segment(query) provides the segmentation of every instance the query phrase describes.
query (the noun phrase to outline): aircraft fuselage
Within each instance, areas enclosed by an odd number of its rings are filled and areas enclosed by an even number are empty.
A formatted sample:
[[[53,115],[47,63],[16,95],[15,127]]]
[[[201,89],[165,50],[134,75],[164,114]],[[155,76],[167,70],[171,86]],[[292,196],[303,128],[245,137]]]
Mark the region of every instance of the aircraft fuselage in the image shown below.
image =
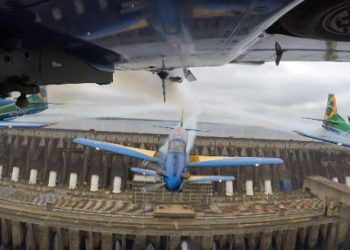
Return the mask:
[[[183,180],[182,175],[184,174],[186,165],[188,160],[188,156],[186,152],[187,140],[187,133],[185,129],[181,128],[175,128],[170,135],[169,138],[167,151],[164,157],[163,163],[163,167],[165,171],[166,175],[164,178],[164,183],[167,190],[172,191],[182,191],[183,185]]]
[[[215,0],[205,1],[189,0],[185,1],[168,0],[128,1],[121,0],[111,1],[97,1],[79,0],[75,1],[59,0],[55,6],[46,1],[30,5],[25,1],[17,6],[0,3],[0,7],[3,11],[1,19],[4,32],[13,33],[22,38],[22,43],[32,47],[39,47],[43,44],[55,48],[65,46],[65,50],[81,58],[94,68],[109,70],[113,67],[118,70],[152,70],[161,68],[163,59],[168,68],[206,66],[210,65],[214,66],[226,64],[237,58],[246,45],[256,40],[263,31],[275,22],[297,4],[300,0],[270,0],[244,1],[240,0],[222,1]]]

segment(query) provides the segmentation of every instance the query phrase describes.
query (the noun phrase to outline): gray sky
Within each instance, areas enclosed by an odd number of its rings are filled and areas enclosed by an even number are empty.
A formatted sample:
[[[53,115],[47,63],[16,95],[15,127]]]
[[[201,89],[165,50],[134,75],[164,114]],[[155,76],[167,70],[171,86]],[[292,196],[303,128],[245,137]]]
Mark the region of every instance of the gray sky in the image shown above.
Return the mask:
[[[65,105],[51,105],[50,109],[38,115],[35,120],[56,122],[67,119],[77,119],[91,117],[118,117],[177,120],[183,106],[185,110],[186,117],[205,122],[213,122],[243,125],[255,125],[265,127],[275,127],[283,130],[304,129],[309,130],[319,127],[320,123],[301,119],[301,116],[323,118],[328,93],[336,94],[339,113],[346,117],[350,112],[350,63],[319,63],[283,62],[277,67],[271,63],[260,66],[234,65],[206,68],[195,68],[191,69],[198,80],[194,82],[185,82],[181,84],[171,83],[167,85],[168,102],[164,105],[162,94],[161,83],[157,76],[147,72],[116,72],[114,83],[107,86],[100,86],[92,84],[48,86],[49,101],[55,103],[65,103]],[[30,116],[22,119],[27,120],[34,120]]]

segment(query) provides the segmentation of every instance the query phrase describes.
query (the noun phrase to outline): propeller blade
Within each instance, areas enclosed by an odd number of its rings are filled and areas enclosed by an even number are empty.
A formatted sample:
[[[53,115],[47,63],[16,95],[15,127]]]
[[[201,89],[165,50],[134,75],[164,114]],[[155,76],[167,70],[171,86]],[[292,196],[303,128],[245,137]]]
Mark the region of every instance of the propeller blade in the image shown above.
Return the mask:
[[[165,79],[162,79],[162,84],[163,94],[164,104],[166,101],[166,90]]]
[[[275,62],[276,66],[278,66],[282,57],[283,53],[285,52],[282,48],[280,44],[277,42],[275,42],[275,49],[276,55]]]
[[[141,192],[145,193],[150,192],[154,192],[158,190],[160,188],[164,186],[164,183],[159,183],[157,184],[151,184],[145,185],[145,186],[141,188]]]
[[[185,79],[189,81],[195,81],[197,80],[193,73],[188,69],[187,68],[183,68],[183,71]]]

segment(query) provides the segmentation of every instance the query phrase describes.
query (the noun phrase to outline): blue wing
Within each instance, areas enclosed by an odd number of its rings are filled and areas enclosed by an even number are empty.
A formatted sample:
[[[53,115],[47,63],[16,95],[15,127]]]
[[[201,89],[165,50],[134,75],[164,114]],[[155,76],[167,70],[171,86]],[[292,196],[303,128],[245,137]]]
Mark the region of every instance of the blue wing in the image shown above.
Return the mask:
[[[42,123],[26,122],[6,122],[2,121],[1,123],[0,121],[0,128],[13,128],[38,128],[50,125],[46,123]]]
[[[340,146],[350,147],[350,141],[343,139],[334,137],[330,137],[319,135],[314,135],[309,133],[297,131],[293,131],[296,133],[302,136],[318,140],[330,143],[336,144]]]
[[[195,183],[215,182],[232,181],[236,180],[234,176],[190,176],[189,179],[186,180],[186,182]]]
[[[273,164],[282,164],[284,160],[277,158],[252,157],[224,157],[198,156],[191,156],[190,159],[190,163],[185,167],[189,168],[193,168],[200,167],[204,168],[219,167],[234,167],[251,166],[255,166]]]
[[[160,177],[157,173],[156,171],[135,167],[133,167],[129,169],[131,170],[131,171],[135,173],[144,175],[151,176]]]
[[[160,159],[154,157],[157,153],[154,151],[147,150],[129,147],[121,145],[109,143],[98,141],[82,138],[77,138],[73,140],[74,143],[79,144],[86,146],[92,147],[98,150],[101,150],[109,152],[116,154],[132,157],[141,160],[143,160],[160,163]]]

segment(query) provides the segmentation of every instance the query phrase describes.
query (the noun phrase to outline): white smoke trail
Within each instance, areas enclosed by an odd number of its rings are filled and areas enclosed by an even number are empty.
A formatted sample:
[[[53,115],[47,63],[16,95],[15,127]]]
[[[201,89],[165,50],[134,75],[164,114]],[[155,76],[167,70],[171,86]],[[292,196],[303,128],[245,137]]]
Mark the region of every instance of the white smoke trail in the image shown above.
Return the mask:
[[[187,129],[196,129],[199,117],[201,113],[201,107],[191,87],[192,83],[187,81],[183,76],[183,69],[177,69],[170,72],[170,75],[177,76],[182,76],[184,80],[181,84],[168,83],[168,89],[167,93],[169,93],[169,103],[178,108],[179,112],[179,119],[183,111],[184,117],[183,116],[184,122],[183,126]],[[186,150],[187,154],[189,154],[193,147],[195,142],[196,135],[196,131],[188,131],[188,140]],[[163,154],[166,151],[168,143],[168,139],[160,149]]]
[[[162,103],[163,100],[162,95],[161,82],[159,78],[149,72],[121,72],[116,75],[117,89],[127,92],[131,92],[138,96],[149,99],[153,102],[159,103],[159,106],[164,108],[163,112],[167,111],[173,114],[177,114],[177,116],[171,118],[175,120],[179,120],[183,109],[184,111],[184,128],[196,129],[198,120],[202,110],[193,90],[191,85],[195,84],[195,82],[189,82],[183,78],[183,69],[181,68],[170,71],[170,76],[181,76],[184,80],[181,84],[173,82],[166,81],[166,103]],[[193,147],[197,133],[193,131],[189,131],[188,136],[188,142],[186,150],[188,154]],[[166,153],[168,145],[168,140],[167,140],[159,150],[162,154]],[[158,107],[158,111],[162,108]]]
[[[86,118],[103,117],[114,117],[173,120],[180,120],[180,114],[184,108],[185,117],[184,124],[186,128],[196,128],[198,117],[201,112],[201,108],[192,87],[197,82],[187,82],[186,80],[181,84],[174,82],[166,81],[167,102],[163,104],[161,81],[158,76],[146,71],[118,71],[115,75],[115,81],[112,85],[104,86],[98,86],[94,84],[71,85],[59,86],[49,86],[48,91],[49,101],[52,103],[58,103],[61,105],[50,105],[49,109],[35,116],[35,119],[39,119],[44,122],[55,122],[59,123],[71,120],[82,120]],[[192,149],[195,138],[195,133],[189,132],[189,141],[188,152]],[[176,69],[169,73],[173,76],[183,76],[183,69]],[[33,116],[20,118],[26,120],[33,119]]]
[[[169,93],[170,91],[172,97],[170,101],[178,110],[178,120],[180,120],[182,111],[184,112],[184,122],[183,126],[187,129],[197,129],[197,125],[199,117],[201,113],[201,108],[199,103],[195,97],[191,87],[191,83],[185,80],[181,85],[177,84],[173,85],[169,88]],[[196,135],[196,131],[188,131],[188,138],[186,150],[187,154],[189,154],[193,147],[195,142]],[[158,150],[164,154],[166,152],[168,145],[168,140],[166,140],[162,147]],[[179,122],[178,126],[181,124]]]
[[[197,129],[198,120],[200,115],[202,111],[200,104],[196,97],[194,92],[191,86],[195,82],[188,82],[183,76],[184,82],[174,90],[174,94],[177,98],[177,103],[181,106],[184,113],[184,128],[189,129]],[[196,131],[188,131],[188,140],[186,150],[187,154],[189,154],[193,147],[195,142],[196,135]],[[179,75],[183,74],[183,69],[179,69],[173,73],[175,73],[175,75]]]

